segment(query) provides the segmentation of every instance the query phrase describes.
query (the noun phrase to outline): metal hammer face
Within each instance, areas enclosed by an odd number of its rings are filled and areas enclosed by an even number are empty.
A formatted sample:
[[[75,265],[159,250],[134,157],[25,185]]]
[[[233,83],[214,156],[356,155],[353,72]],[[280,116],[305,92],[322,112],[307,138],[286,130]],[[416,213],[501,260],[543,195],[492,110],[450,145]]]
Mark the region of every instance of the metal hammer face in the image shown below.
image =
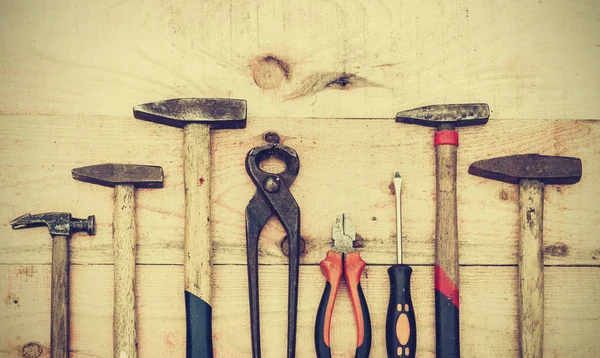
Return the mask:
[[[26,228],[43,226],[47,226],[51,236],[70,236],[73,232],[85,231],[90,235],[95,235],[95,216],[91,215],[86,219],[80,219],[72,218],[71,213],[63,213],[51,212],[53,213],[34,214],[36,215],[26,214],[21,216],[11,221],[11,227],[16,230]]]
[[[524,154],[493,158],[484,160],[477,161],[471,164],[468,171],[470,174],[514,184],[518,184],[522,179],[538,180],[546,184],[573,184],[578,182],[582,175],[582,164],[580,158],[557,156],[548,156],[536,154]]]
[[[471,104],[454,104],[432,105],[398,112],[396,116],[396,122],[402,122],[412,124],[417,124],[425,126],[436,127],[443,125],[454,127],[474,125],[481,125],[487,123],[490,115],[489,105],[482,103],[473,103]]]
[[[215,129],[238,128],[245,128],[247,119],[247,108],[245,100],[231,99],[180,98],[148,103],[134,106],[133,110],[135,118],[181,128],[188,124],[195,123],[206,124]]]
[[[74,179],[90,183],[113,187],[117,185],[124,185],[131,184],[139,188],[162,188],[164,180],[163,169],[157,166],[130,164],[117,164],[110,163],[106,164],[95,165],[72,169],[72,175]]]

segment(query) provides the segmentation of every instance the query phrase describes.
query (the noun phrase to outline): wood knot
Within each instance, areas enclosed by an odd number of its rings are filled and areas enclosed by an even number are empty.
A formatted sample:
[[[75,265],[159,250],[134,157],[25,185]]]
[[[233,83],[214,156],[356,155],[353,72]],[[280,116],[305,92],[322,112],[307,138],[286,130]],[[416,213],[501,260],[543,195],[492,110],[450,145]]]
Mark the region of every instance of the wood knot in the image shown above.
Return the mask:
[[[257,86],[263,89],[270,90],[278,88],[286,81],[289,79],[290,73],[290,68],[288,64],[272,55],[268,55],[266,56],[261,56],[254,58],[251,62],[252,76]]]
[[[569,252],[569,248],[565,243],[561,242],[557,242],[552,244],[545,246],[543,250],[544,254],[548,256],[561,257],[567,256]]]
[[[29,342],[22,348],[23,357],[28,358],[35,358],[40,357],[43,351],[41,344],[37,342]]]

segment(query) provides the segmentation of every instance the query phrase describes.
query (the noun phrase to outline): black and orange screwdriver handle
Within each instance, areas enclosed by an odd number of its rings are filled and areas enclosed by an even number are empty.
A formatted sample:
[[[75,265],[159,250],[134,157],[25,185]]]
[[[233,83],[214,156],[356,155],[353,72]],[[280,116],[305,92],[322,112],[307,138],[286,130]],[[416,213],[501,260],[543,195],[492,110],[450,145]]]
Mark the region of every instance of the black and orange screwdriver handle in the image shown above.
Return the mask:
[[[388,274],[390,279],[390,296],[387,313],[386,324],[386,345],[388,358],[413,358],[416,354],[416,346],[417,332],[415,315],[412,300],[410,286],[410,281],[412,270],[410,266],[403,264],[392,265],[388,270]]]
[[[360,284],[360,278],[366,264],[360,257],[359,252],[354,252],[347,254],[344,261],[342,254],[337,252],[329,251],[326,258],[319,264],[327,282],[318,308],[315,327],[315,345],[317,358],[331,358],[330,339],[330,330],[331,320],[338,288],[341,279],[342,273],[344,273],[354,312],[357,328],[357,347],[355,355],[356,358],[368,358],[370,351],[372,336],[370,317],[365,297]]]

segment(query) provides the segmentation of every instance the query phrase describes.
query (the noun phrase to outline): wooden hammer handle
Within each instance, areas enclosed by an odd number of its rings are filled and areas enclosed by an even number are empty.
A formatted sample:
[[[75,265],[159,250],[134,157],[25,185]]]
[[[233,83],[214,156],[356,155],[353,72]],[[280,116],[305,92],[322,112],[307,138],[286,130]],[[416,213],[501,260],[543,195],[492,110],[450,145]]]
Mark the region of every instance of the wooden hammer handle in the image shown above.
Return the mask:
[[[542,245],[543,241],[543,183],[537,180],[521,180],[519,188],[520,237],[518,264],[520,290],[519,300],[521,357],[541,358],[543,346],[543,326],[544,290],[543,257]]]
[[[136,239],[137,235],[135,221],[135,209],[134,184],[115,185],[115,198],[113,216],[113,238],[114,260],[114,313],[113,317],[114,349],[114,358],[128,358],[137,357],[137,344],[135,298],[134,290],[135,280],[135,265]]]
[[[54,236],[52,240],[52,266],[51,299],[51,357],[56,358],[69,358],[69,259],[68,236]]]
[[[459,272],[458,249],[457,214],[456,174],[457,158],[457,146],[449,144],[436,145],[436,222],[435,245],[435,296],[436,318],[436,347],[437,357],[443,358],[460,357],[459,332]]]
[[[184,129],[184,151],[183,155],[185,200],[184,267],[184,282],[185,286],[187,335],[186,345],[187,356],[197,358],[212,357],[212,313],[211,309],[212,291],[212,241],[210,229],[210,207],[211,155],[210,128],[207,124],[187,124]]]

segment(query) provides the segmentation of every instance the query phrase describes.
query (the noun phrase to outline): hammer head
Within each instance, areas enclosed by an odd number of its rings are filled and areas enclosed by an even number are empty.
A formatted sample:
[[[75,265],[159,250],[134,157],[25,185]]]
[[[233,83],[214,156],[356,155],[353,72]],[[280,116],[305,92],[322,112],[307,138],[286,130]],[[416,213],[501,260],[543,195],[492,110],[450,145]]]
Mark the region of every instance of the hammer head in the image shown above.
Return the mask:
[[[74,179],[90,183],[113,187],[120,184],[132,184],[136,187],[143,188],[162,188],[164,179],[163,170],[160,166],[128,164],[115,164],[109,163],[72,169],[72,175]]]
[[[26,214],[21,216],[10,222],[12,229],[19,229],[42,226],[47,226],[51,235],[68,236],[75,232],[85,231],[90,235],[95,235],[95,216],[91,215],[86,219],[80,219],[72,218],[71,213],[66,213],[50,212],[52,213],[34,214],[36,215]]]
[[[580,158],[556,156],[547,156],[536,154],[524,154],[493,158],[484,160],[477,161],[471,164],[468,171],[471,174],[487,178],[515,184],[518,184],[520,180],[525,179],[542,181],[546,184],[572,184],[576,183],[580,180],[582,173],[582,164]]]
[[[489,105],[483,103],[474,103],[470,104],[454,104],[432,105],[398,112],[396,116],[396,122],[400,122],[435,127],[446,125],[453,127],[458,126],[481,125],[487,123],[490,115]]]
[[[200,123],[209,125],[214,129],[237,128],[245,128],[247,119],[247,109],[245,100],[233,99],[184,98],[180,99],[173,99],[143,104],[134,106],[133,110],[135,118],[159,123],[182,128],[186,125],[192,123]]]

